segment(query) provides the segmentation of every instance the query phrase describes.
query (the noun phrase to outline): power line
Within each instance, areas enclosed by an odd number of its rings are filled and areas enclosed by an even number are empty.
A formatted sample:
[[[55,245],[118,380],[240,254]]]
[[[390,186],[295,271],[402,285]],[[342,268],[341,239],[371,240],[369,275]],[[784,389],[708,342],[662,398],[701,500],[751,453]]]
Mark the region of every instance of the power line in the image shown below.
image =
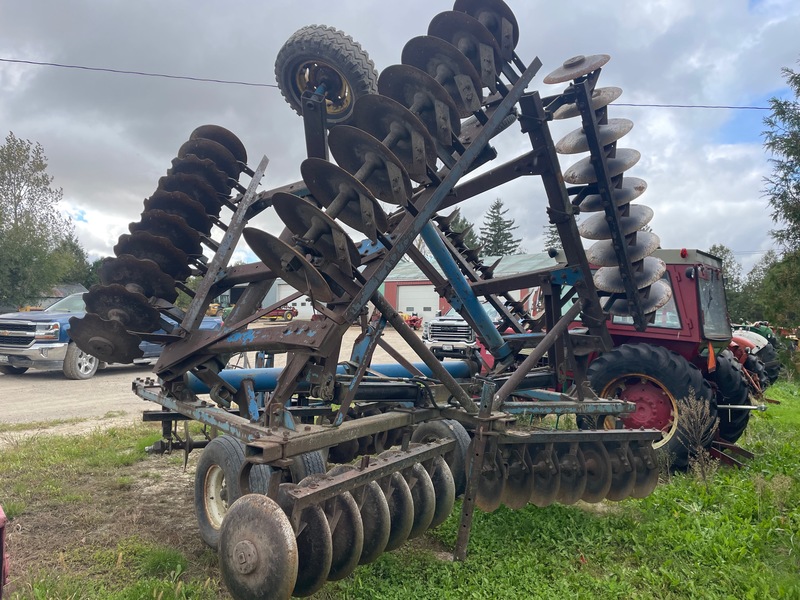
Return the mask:
[[[106,68],[28,60],[0,58],[0,62],[42,66],[126,75],[161,78],[177,80],[185,80],[199,82],[256,87],[278,88],[277,84],[271,84],[255,82],[245,82],[241,81],[167,74],[141,71]],[[771,110],[771,107],[751,106],[720,105],[662,104],[658,103],[614,103],[618,106],[656,108],[702,109],[725,110]]]
[[[4,58],[0,58],[0,62],[23,64],[38,66],[47,66],[60,68],[71,69],[118,74],[181,80],[222,84],[238,85],[254,87],[262,87],[277,88],[277,84],[271,84],[239,81],[177,75],[139,71],[94,67],[56,63]]]

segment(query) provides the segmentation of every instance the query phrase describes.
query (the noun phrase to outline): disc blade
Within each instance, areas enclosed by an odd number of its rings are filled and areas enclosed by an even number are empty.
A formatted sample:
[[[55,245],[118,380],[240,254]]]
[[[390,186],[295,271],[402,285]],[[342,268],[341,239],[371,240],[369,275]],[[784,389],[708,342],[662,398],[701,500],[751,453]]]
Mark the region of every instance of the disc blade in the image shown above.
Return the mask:
[[[584,457],[580,447],[570,448],[569,444],[557,445],[557,452],[559,463],[560,480],[558,493],[555,499],[560,503],[570,505],[580,500],[585,491],[587,480],[587,474]]]
[[[610,458],[604,445],[599,442],[581,442],[581,450],[583,454],[587,476],[586,483],[581,499],[589,503],[596,503],[601,501],[607,496],[612,484],[612,474]]]
[[[558,457],[553,449],[547,445],[534,445],[529,447],[534,476],[534,484],[530,502],[539,507],[544,507],[553,503],[556,499],[560,485],[560,477]]]
[[[623,89],[616,87],[604,87],[593,90],[591,95],[590,104],[593,111],[596,111],[608,105],[621,96]],[[556,120],[566,119],[580,116],[580,111],[575,103],[569,103],[561,106],[553,112],[553,118]]]
[[[492,450],[487,447],[481,472],[478,483],[475,502],[477,507],[486,512],[493,512],[501,506],[506,482],[506,475],[501,452],[497,449]],[[467,455],[474,456],[474,452],[470,450]],[[474,438],[470,445],[474,448]]]
[[[624,216],[619,216],[619,227],[623,235],[628,235],[640,230],[652,220],[654,213],[650,207],[639,204],[631,204],[629,207],[629,214]],[[612,234],[605,213],[596,213],[583,221],[579,226],[579,232],[582,237],[593,240],[601,240],[612,239]]]
[[[70,325],[70,337],[81,350],[107,363],[130,363],[144,355],[139,346],[141,339],[137,336],[128,332],[120,322],[102,319],[97,315],[88,312],[83,318],[71,317],[69,321]]]
[[[510,448],[505,459],[508,465],[508,476],[503,490],[502,503],[510,509],[520,509],[528,504],[533,492],[534,482],[533,466],[526,445],[515,445]]]
[[[108,285],[117,283],[125,286],[132,291],[137,291],[148,297],[155,296],[174,303],[178,296],[174,280],[163,272],[153,260],[135,258],[131,255],[124,254],[115,258],[111,257],[103,259],[98,271],[101,283]]]
[[[582,76],[590,73],[605,65],[610,60],[610,56],[605,54],[587,56],[583,55],[578,55],[568,59],[557,69],[548,74],[542,81],[546,84],[556,84],[574,80]]]
[[[641,157],[641,155],[637,150],[625,148],[617,148],[615,157],[606,159],[607,169],[610,177],[615,177],[625,172],[637,164]],[[591,161],[592,157],[590,156],[582,159],[567,169],[563,175],[564,181],[571,184],[588,184],[597,182],[597,175]]]
[[[620,187],[611,189],[613,207],[620,207],[631,202],[643,194],[647,188],[647,184],[644,180],[635,177],[625,176]],[[581,212],[601,212],[605,210],[605,203],[600,194],[589,194],[581,201],[579,206]]]
[[[224,146],[236,159],[245,165],[247,161],[247,155],[245,147],[238,137],[230,131],[218,125],[204,125],[196,128],[190,135],[190,139],[194,139],[203,138],[212,140]]]
[[[658,236],[651,232],[645,231],[638,231],[635,236],[626,239],[627,244],[626,246],[628,259],[631,263],[640,261],[653,253],[660,246],[660,240]],[[587,258],[591,264],[600,267],[614,267],[619,265],[614,247],[613,240],[604,240],[594,243],[586,252]]]
[[[612,501],[620,501],[630,496],[635,486],[637,476],[634,464],[634,456],[632,450],[628,447],[624,449],[620,446],[608,449],[609,453],[612,472],[612,483],[606,498]]]
[[[143,332],[151,332],[159,329],[160,313],[151,305],[143,294],[130,291],[120,284],[112,284],[110,285],[93,285],[83,297],[86,305],[86,311],[97,315],[103,319],[108,320],[118,321],[128,330]]]
[[[658,483],[660,473],[652,445],[637,445],[633,449],[636,478],[634,487],[631,493],[631,497],[636,498],[644,498],[650,495],[656,487]]]
[[[633,122],[627,119],[621,118],[609,119],[607,123],[598,125],[598,139],[600,146],[607,146],[615,142],[625,136],[633,128]],[[556,151],[561,154],[572,154],[585,152],[589,152],[589,144],[587,136],[583,128],[579,128],[568,134],[556,143]]]
[[[456,494],[454,478],[449,466],[442,456],[438,456],[432,461],[429,475],[434,486],[436,503],[433,518],[429,528],[435,528],[442,524],[453,511]]]
[[[641,264],[641,269],[633,272],[633,282],[635,287],[639,290],[652,285],[660,279],[666,270],[666,266],[664,262],[657,258],[651,256],[644,259]],[[621,277],[618,267],[603,267],[596,272],[594,276],[594,282],[598,289],[610,293],[625,293],[625,287]]]

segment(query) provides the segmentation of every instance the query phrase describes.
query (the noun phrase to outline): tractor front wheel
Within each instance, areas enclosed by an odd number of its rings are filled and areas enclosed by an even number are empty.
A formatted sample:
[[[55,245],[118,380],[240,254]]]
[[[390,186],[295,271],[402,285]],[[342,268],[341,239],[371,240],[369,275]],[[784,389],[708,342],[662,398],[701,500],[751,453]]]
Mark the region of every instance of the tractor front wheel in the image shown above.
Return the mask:
[[[624,400],[636,404],[635,411],[621,416],[623,427],[630,429],[648,428],[661,430],[662,438],[653,447],[669,455],[674,466],[685,467],[691,455],[710,445],[715,431],[717,412],[711,387],[698,368],[679,355],[662,347],[646,344],[625,344],[599,357],[589,365],[588,376],[591,385],[601,398]],[[616,428],[616,419],[612,417],[579,416],[578,423],[581,428]]]
[[[721,438],[726,441],[732,443],[736,442],[743,433],[746,428],[750,418],[751,410],[739,410],[723,409],[724,405],[749,405],[749,386],[743,374],[742,366],[729,350],[724,350],[717,358],[717,366],[713,375],[717,390],[717,399],[719,418],[719,433]]]

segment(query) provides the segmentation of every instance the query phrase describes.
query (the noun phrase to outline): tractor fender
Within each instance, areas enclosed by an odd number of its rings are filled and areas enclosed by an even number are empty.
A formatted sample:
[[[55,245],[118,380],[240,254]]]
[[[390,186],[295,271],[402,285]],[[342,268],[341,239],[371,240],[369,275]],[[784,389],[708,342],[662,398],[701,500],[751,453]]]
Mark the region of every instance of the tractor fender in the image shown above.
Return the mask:
[[[732,340],[740,346],[744,348],[749,349],[749,353],[754,354],[758,352],[767,345],[770,343],[764,336],[754,332],[740,329],[734,331]]]

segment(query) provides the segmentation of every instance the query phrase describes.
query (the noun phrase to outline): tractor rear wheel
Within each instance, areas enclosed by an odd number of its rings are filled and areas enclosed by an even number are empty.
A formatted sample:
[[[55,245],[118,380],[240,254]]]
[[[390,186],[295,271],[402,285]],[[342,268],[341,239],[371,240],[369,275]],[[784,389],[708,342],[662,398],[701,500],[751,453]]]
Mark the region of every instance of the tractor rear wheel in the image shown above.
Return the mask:
[[[756,353],[757,358],[762,361],[770,385],[775,383],[779,377],[782,366],[776,350],[772,343],[769,343]]]
[[[721,408],[725,405],[750,405],[748,384],[743,374],[742,366],[729,350],[724,350],[717,358],[717,366],[713,376],[717,389],[716,397],[718,406],[719,426],[719,435],[725,441],[732,443],[736,442],[743,433],[749,421],[751,410],[732,410]]]
[[[600,356],[589,365],[588,378],[593,389],[603,398],[615,398],[635,403],[636,410],[621,417],[624,427],[629,429],[652,428],[662,431],[662,438],[653,447],[669,455],[674,466],[685,467],[691,454],[710,445],[715,430],[717,411],[711,387],[698,368],[679,355],[662,347],[646,344],[626,344]],[[581,428],[615,428],[616,418],[580,415],[577,422]],[[693,395],[695,402],[689,400]]]

